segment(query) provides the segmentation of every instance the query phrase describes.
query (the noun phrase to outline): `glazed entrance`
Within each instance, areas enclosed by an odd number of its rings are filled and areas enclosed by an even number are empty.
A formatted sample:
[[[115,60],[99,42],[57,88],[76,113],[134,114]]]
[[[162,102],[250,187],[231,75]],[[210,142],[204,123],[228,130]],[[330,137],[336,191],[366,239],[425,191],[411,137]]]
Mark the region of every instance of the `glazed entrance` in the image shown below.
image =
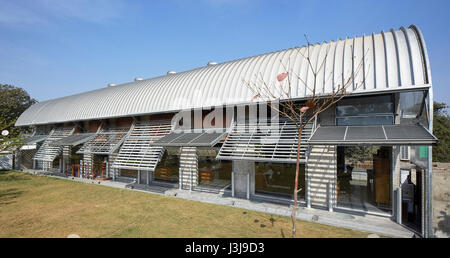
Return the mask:
[[[367,212],[384,213],[390,213],[392,209],[391,203],[392,199],[391,192],[391,167],[392,147],[381,146],[337,146],[337,207],[345,208]]]

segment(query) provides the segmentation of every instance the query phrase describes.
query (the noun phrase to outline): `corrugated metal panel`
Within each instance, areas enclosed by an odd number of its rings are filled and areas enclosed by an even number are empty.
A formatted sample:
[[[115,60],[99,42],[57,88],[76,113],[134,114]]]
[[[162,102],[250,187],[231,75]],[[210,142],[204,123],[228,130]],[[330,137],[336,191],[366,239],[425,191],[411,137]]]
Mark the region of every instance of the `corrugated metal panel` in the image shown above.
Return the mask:
[[[289,66],[303,80],[310,83],[314,80],[311,70],[301,53],[306,53],[306,46],[279,51],[173,74],[96,90],[66,97],[37,103],[25,111],[17,121],[16,126],[54,123],[147,114],[161,112],[176,111],[183,109],[250,102],[254,95],[244,84],[243,81],[254,81],[256,76],[262,76],[269,85],[277,85],[276,76],[285,70],[281,63]],[[419,30],[413,25],[407,29],[393,30],[374,35],[359,37],[313,45],[310,49],[312,65],[319,66],[327,50],[329,54],[326,59],[324,73],[319,75],[317,88],[320,93],[330,93],[335,86],[343,83],[354,71],[364,55],[363,72],[358,73],[356,81],[366,78],[364,86],[359,88],[357,92],[399,89],[416,86],[430,86],[429,67],[426,50]],[[294,75],[291,84],[300,86],[292,90],[292,97],[303,98],[310,93]],[[352,56],[356,57],[352,63]]]

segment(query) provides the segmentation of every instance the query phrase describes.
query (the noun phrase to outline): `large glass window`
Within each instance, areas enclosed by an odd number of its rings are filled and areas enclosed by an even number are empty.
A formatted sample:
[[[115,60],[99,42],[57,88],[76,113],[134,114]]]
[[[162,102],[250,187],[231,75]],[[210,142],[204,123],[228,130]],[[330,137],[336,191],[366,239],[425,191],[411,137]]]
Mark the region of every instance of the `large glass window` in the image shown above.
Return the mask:
[[[426,127],[428,126],[427,111],[428,104],[426,96],[426,92],[422,91],[416,91],[412,92],[407,92],[399,93],[400,97],[399,96],[400,108],[400,124],[413,124],[420,123]]]
[[[60,166],[61,160],[61,155],[57,155],[51,164],[53,169],[58,169],[58,171]]]
[[[391,209],[391,163],[392,147],[363,146],[341,147],[339,146],[337,150],[337,206],[340,207],[369,212],[389,212]]]
[[[137,170],[124,169],[120,169],[120,176],[124,177],[133,178],[137,178],[138,172]]]
[[[92,158],[92,164],[89,164],[88,167],[84,167],[89,171],[89,174],[95,177],[106,177],[107,173],[106,168],[106,164],[108,159],[106,155],[93,155]]]
[[[198,150],[198,167],[199,173],[198,177],[200,186],[204,186],[218,188],[227,188],[231,187],[232,162],[223,160],[223,161],[215,159],[217,155],[218,150]]]
[[[255,170],[255,192],[265,194],[275,195],[275,196],[292,198],[294,190],[296,164],[276,163],[272,163],[264,162],[266,163],[257,162]],[[298,189],[301,189],[298,196],[300,200],[304,200],[305,196],[305,167],[302,163],[300,166],[299,176]]]
[[[336,107],[336,124],[341,126],[354,125],[373,125],[394,124],[394,107],[392,97],[392,95],[382,95],[380,96],[357,97],[344,99],[339,102]]]
[[[156,168],[154,172],[154,179],[158,181],[174,182],[178,182],[179,176],[179,155],[178,151],[174,150],[168,149],[164,154],[161,160]]]
[[[422,183],[424,176],[424,172],[428,165],[428,146],[397,146],[392,148],[399,148],[394,152],[400,152],[400,161],[398,165],[400,166],[400,175],[394,175],[400,177],[400,183],[402,198],[402,224],[420,232],[422,219],[421,220],[422,210],[422,200],[421,196],[422,192]]]

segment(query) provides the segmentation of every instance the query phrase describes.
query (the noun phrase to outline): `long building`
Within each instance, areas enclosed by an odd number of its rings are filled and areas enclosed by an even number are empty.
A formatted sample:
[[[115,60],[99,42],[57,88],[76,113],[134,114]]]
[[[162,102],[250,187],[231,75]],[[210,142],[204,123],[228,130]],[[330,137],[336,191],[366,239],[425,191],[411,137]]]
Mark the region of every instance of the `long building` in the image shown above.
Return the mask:
[[[397,30],[298,47],[222,63],[209,62],[206,66],[183,72],[168,71],[167,75],[148,79],[137,78],[132,82],[118,85],[112,84],[100,89],[37,103],[25,111],[16,122],[16,126],[31,126],[33,130],[18,154],[20,168],[57,171],[66,175],[101,180],[136,180],[137,184],[158,185],[164,187],[177,187],[181,190],[228,194],[236,198],[257,199],[264,202],[291,203],[293,197],[298,138],[301,137],[299,194],[301,205],[314,209],[386,216],[425,237],[432,236],[432,145],[438,141],[432,134],[433,124],[433,99],[430,66],[426,46],[421,32],[415,25]],[[288,92],[278,99],[281,103],[291,102],[301,106],[313,95],[329,96],[345,85],[349,87],[345,97],[325,111],[314,117],[299,135],[294,122],[282,116],[248,85],[261,85],[260,89],[276,92],[282,87],[289,87]],[[287,74],[288,80],[279,80],[281,74]]]

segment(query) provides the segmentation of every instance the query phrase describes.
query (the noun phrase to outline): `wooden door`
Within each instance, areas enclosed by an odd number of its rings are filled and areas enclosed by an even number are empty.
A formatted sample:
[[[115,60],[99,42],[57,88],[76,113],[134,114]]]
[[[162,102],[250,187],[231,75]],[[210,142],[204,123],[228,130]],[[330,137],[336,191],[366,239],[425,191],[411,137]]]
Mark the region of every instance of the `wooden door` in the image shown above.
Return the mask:
[[[374,161],[375,183],[375,202],[379,204],[384,204],[388,205],[390,200],[390,159],[386,158],[382,158],[374,157]]]

